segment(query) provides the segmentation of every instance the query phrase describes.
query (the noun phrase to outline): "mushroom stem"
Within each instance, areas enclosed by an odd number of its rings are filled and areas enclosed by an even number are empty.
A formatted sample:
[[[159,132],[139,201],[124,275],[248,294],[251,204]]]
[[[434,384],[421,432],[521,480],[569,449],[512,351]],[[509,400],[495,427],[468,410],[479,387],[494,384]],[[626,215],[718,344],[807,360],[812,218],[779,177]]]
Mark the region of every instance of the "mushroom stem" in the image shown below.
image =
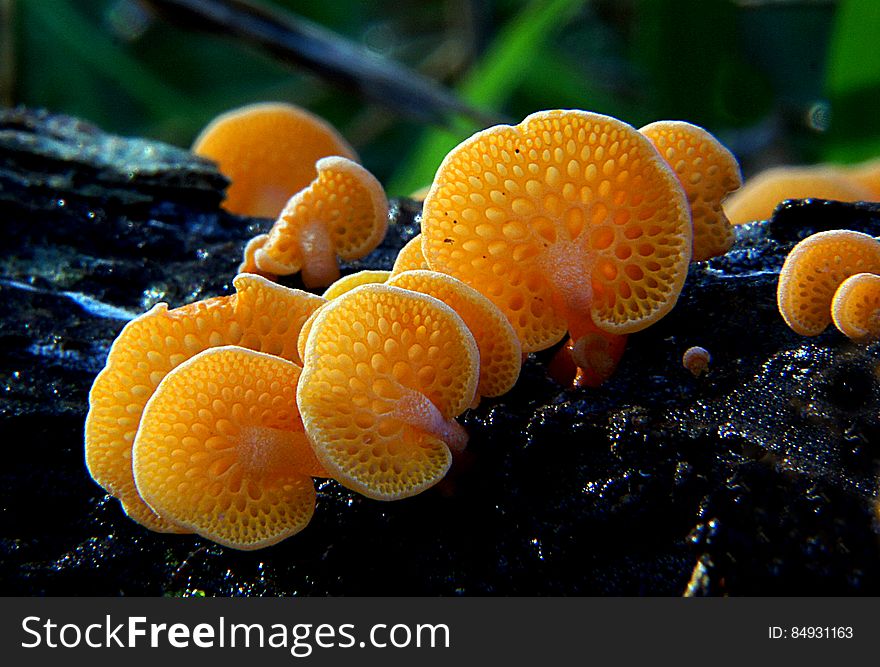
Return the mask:
[[[325,224],[322,221],[312,218],[301,229],[299,241],[303,257],[302,278],[304,285],[308,288],[325,287],[335,282],[341,276],[332,240]]]
[[[583,277],[590,274],[583,249],[576,240],[561,238],[547,248],[542,268],[545,274],[554,287],[554,299],[558,299],[558,305],[568,322],[590,317],[590,312],[593,296],[592,284],[584,281]],[[560,229],[561,235],[566,233]]]
[[[453,452],[460,452],[465,449],[468,439],[467,431],[454,419],[447,419],[434,404],[423,394],[400,384],[401,396],[395,402],[392,414],[397,419],[410,426],[430,434],[443,441]]]

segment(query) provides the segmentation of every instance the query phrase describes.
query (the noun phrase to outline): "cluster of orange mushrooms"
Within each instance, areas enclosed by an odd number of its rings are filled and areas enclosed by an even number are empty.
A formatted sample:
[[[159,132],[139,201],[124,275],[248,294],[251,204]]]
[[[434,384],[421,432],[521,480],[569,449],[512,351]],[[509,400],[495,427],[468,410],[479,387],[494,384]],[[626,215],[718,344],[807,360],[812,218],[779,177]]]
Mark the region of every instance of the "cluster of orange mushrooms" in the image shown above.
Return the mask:
[[[833,230],[814,234],[799,242],[788,255],[780,273],[777,296],[779,310],[789,327],[803,336],[814,336],[823,332],[832,321],[843,334],[857,343],[868,343],[880,339],[880,241],[869,235],[849,230]]]
[[[552,347],[568,335],[567,350],[585,384],[602,382],[614,371],[628,334],[644,329],[671,311],[682,288],[690,263],[727,252],[734,238],[721,199],[741,185],[740,169],[731,153],[706,131],[685,122],[657,122],[638,130],[616,119],[580,110],[533,113],[518,125],[492,127],[463,142],[444,159],[425,198],[421,233],[402,249],[392,271],[364,271],[339,278],[337,259],[361,258],[382,242],[387,226],[387,201],[382,188],[336,131],[312,115],[289,105],[263,104],[231,112],[214,121],[196,141],[194,151],[215,160],[231,181],[225,208],[238,214],[278,218],[270,231],[249,241],[233,293],[170,310],[161,302],[122,330],[91,390],[85,430],[86,461],[93,478],[120,502],[128,516],[154,531],[197,534],[240,550],[269,546],[305,528],[316,509],[314,478],[330,478],[370,498],[392,500],[416,495],[441,480],[469,436],[456,418],[482,398],[504,395],[516,383],[524,355]],[[274,278],[298,272],[307,288],[328,287],[322,296],[280,285]],[[691,355],[695,373],[705,370],[709,355]]]

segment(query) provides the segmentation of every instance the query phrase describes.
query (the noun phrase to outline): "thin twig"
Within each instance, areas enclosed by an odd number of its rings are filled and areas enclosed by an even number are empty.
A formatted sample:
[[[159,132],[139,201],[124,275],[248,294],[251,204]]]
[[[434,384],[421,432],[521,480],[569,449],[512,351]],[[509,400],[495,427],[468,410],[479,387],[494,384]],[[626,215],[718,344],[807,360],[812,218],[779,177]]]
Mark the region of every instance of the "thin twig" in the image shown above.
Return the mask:
[[[291,13],[271,10],[246,0],[142,0],[163,15],[188,27],[223,33],[257,46],[278,58],[307,68],[333,83],[403,113],[431,122],[446,125],[450,114],[466,115],[484,125],[496,123],[498,118],[465,104],[452,93],[433,81],[404,66],[379,56],[365,48]]]

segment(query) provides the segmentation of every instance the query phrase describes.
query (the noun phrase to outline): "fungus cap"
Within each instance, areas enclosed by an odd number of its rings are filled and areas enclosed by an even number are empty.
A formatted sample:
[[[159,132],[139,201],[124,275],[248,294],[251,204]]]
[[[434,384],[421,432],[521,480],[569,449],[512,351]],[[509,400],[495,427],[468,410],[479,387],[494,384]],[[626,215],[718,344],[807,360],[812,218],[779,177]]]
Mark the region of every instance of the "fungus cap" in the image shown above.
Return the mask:
[[[401,273],[388,280],[388,285],[429,295],[438,299],[453,309],[462,318],[478,345],[480,369],[477,396],[498,397],[510,390],[518,379],[522,362],[522,351],[516,333],[502,312],[489,299],[473,288],[449,275],[431,271],[414,270]]]
[[[285,359],[233,346],[208,349],[177,367],[165,377],[146,406],[133,448],[134,477],[140,494],[155,512],[213,541],[234,548],[248,550],[266,547],[302,530],[309,523],[315,508],[316,494],[311,476],[325,474],[310,448],[294,399],[301,368]]]
[[[316,162],[317,176],[310,185],[291,197],[270,231],[268,240],[254,250],[254,261],[258,269],[277,275],[288,275],[302,270],[302,280],[307,287],[328,286],[340,277],[336,256],[349,261],[363,257],[381,243],[387,230],[388,203],[382,186],[368,171],[353,161],[340,157],[327,157]]]
[[[232,110],[219,116],[204,129],[194,142],[192,152],[216,161],[221,172],[231,180],[223,207],[232,213],[256,217],[276,218],[290,197],[308,185],[316,176],[315,163],[322,158],[335,155],[357,160],[355,152],[339,133],[324,120],[294,105],[279,103],[259,103]]]
[[[172,521],[167,517],[161,517],[150,508],[143,500],[139,494],[135,494],[132,496],[128,496],[128,500],[120,499],[120,506],[127,517],[144,527],[155,532],[173,534],[188,534],[194,532],[189,529],[179,525]]]
[[[300,359],[305,359],[305,351],[312,328],[312,324],[318,315],[323,306],[315,311],[314,311],[304,323],[297,340],[297,349]]]
[[[723,207],[731,223],[737,225],[770,218],[778,204],[789,199],[815,198],[851,202],[871,199],[871,193],[857,182],[849,180],[836,169],[823,166],[815,167],[776,167],[768,169],[748,179],[742,187],[725,200]]]
[[[131,450],[145,405],[163,378],[175,367],[200,352],[211,347],[234,344],[282,356],[293,361],[300,361],[295,345],[304,320],[325,301],[307,292],[283,287],[256,275],[240,274],[233,281],[237,291],[235,295],[211,298],[171,310],[163,302],[127,324],[111,346],[105,367],[95,379],[89,394],[89,410],[85,424],[85,455],[87,467],[94,480],[112,495],[120,500],[129,516],[151,529],[179,532],[177,527],[152,516],[137,493],[131,469]]]
[[[422,248],[430,268],[451,274],[487,295],[507,316],[520,337],[524,353],[543,349],[563,338],[570,319],[588,313],[600,328],[619,334],[641,330],[665,315],[674,306],[688,270],[692,241],[690,213],[678,179],[646,137],[627,124],[609,117],[583,111],[544,111],[529,116],[517,126],[497,126],[474,135],[452,151],[441,164],[425,202],[422,225]]]
[[[380,283],[386,282],[392,273],[386,270],[363,270],[348,275],[341,278],[336,281],[326,289],[322,296],[325,300],[331,300],[357,287],[365,284]]]
[[[341,278],[335,282],[326,290],[322,296],[329,301],[342,295],[361,285],[386,282],[391,272],[380,270],[364,270]],[[305,321],[297,341],[297,347],[300,358],[304,358],[306,342],[310,333],[312,324],[318,314],[319,308]]]
[[[814,234],[799,242],[786,258],[780,273],[777,291],[777,302],[779,310],[788,326],[801,335],[814,336],[823,332],[831,321],[831,304],[834,294],[844,280],[857,273],[880,273],[880,243],[869,235],[849,230],[832,230]]]
[[[301,331],[308,318],[326,302],[324,298],[299,289],[289,288],[255,274],[239,274],[232,280],[237,292],[233,299],[233,312],[241,334],[238,340],[223,344],[233,344],[277,356],[301,365],[302,360],[298,352],[297,342]]]
[[[427,270],[429,267],[422,251],[422,234],[417,234],[405,244],[396,257],[391,273],[391,275],[397,275],[405,271],[414,270]]]
[[[834,295],[831,306],[832,318],[836,327],[851,340],[861,343],[871,342],[880,338],[880,276],[872,273],[860,273],[849,277],[842,283]]]
[[[683,121],[657,121],[641,128],[640,132],[649,138],[676,174],[684,190],[690,205],[693,227],[693,261],[701,261],[724,254],[730,249],[734,239],[732,227],[722,208],[722,200],[731,192],[741,187],[742,178],[738,162],[730,151],[705,129]]]
[[[372,284],[359,287],[325,304],[315,319],[306,345],[304,369],[296,396],[305,427],[319,462],[342,484],[374,499],[389,500],[412,496],[435,484],[444,476],[451,463],[450,447],[461,450],[466,442],[466,431],[454,420],[474,399],[478,378],[479,356],[476,343],[461,318],[448,306],[433,297],[385,285]]]

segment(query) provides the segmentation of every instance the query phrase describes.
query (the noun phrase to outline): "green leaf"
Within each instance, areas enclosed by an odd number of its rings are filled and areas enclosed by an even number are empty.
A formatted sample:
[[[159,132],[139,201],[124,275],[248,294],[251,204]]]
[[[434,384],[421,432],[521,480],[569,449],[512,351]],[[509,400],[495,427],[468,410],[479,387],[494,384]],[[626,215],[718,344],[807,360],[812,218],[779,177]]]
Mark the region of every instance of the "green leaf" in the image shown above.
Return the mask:
[[[826,89],[831,109],[831,124],[823,157],[830,161],[852,162],[880,156],[880,51],[877,47],[877,37],[880,33],[880,3],[873,0],[842,0],[838,9],[829,50],[826,77]]]

